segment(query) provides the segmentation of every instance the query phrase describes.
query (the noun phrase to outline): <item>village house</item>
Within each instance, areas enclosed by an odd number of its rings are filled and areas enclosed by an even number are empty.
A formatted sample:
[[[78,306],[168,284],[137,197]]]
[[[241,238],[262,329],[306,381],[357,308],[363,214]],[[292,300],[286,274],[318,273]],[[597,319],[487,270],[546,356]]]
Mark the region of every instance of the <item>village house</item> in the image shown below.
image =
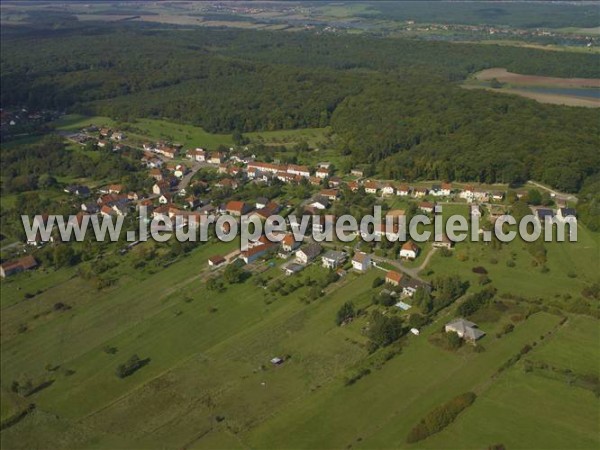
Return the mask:
[[[186,206],[190,208],[190,209],[194,209],[200,206],[201,206],[201,201],[197,198],[192,195],[185,198],[185,200]]]
[[[316,170],[315,175],[317,178],[324,179],[328,177],[329,175],[329,170],[325,168],[320,168]]]
[[[175,177],[179,178],[183,178],[185,174],[186,174],[190,171],[189,170],[186,166],[179,164],[175,167],[175,169],[173,173]]]
[[[216,255],[209,257],[208,262],[209,267],[216,268],[221,266],[226,263],[226,259],[223,256],[219,255]]]
[[[299,250],[295,254],[297,262],[305,265],[314,260],[321,252],[321,246],[317,244],[309,244],[304,246]]]
[[[430,291],[430,286],[418,280],[408,277],[404,277],[399,285],[402,287],[402,293],[404,296],[411,297],[416,293],[417,289],[421,288]]]
[[[453,248],[454,242],[451,241],[446,234],[442,234],[436,236],[432,245],[435,248],[445,248],[449,250]]]
[[[240,201],[230,201],[226,204],[225,211],[230,215],[239,217],[251,211],[252,207],[244,202]]]
[[[294,175],[298,175],[302,177],[310,177],[310,172],[309,167],[291,164],[287,166],[287,173],[293,174]]]
[[[330,177],[328,181],[329,187],[334,188],[338,188],[342,183],[342,179],[338,177],[333,176],[331,177]]]
[[[389,183],[384,183],[381,188],[382,192],[382,196],[385,196],[394,195],[395,191],[395,189],[393,185]]]
[[[428,189],[424,188],[415,188],[412,192],[413,197],[417,198],[421,198],[425,197],[429,193]]]
[[[380,223],[374,225],[373,234],[379,238],[383,239],[384,238],[391,242],[398,241],[400,236],[400,228],[398,222],[390,223],[389,227],[387,223]],[[366,239],[369,234],[368,231],[361,231],[361,236]]]
[[[265,197],[260,197],[256,199],[255,203],[255,207],[256,209],[260,209],[265,208],[269,201],[269,199]]]
[[[475,323],[468,321],[464,319],[457,319],[445,325],[445,332],[455,332],[458,336],[467,341],[473,342],[479,339],[485,335],[485,333],[477,328],[477,326]]]
[[[339,195],[339,190],[337,189],[324,189],[319,192],[319,195],[328,199],[331,201],[335,201],[338,199]]]
[[[264,243],[261,243],[252,247],[251,247],[246,250],[241,252],[241,258],[247,265],[257,260],[263,256],[265,256],[268,252],[274,248],[275,244],[268,242]]]
[[[0,277],[3,278],[24,271],[28,270],[33,269],[38,265],[34,257],[29,255],[17,259],[0,264]]]
[[[313,186],[318,186],[322,184],[324,180],[315,176],[311,176],[310,178],[309,176],[309,183]]]
[[[410,192],[410,187],[407,185],[404,184],[402,185],[397,186],[396,193],[399,196],[409,196],[411,191]]]
[[[90,203],[82,203],[81,206],[81,210],[88,213],[89,214],[94,214],[98,213],[99,209],[98,204],[93,202],[88,202]]]
[[[68,185],[64,190],[64,192],[71,194],[73,194],[79,196],[85,196],[83,197],[90,195],[90,190],[87,186],[81,185]]]
[[[504,192],[498,191],[494,191],[496,192],[492,192],[491,196],[493,201],[501,201],[503,200],[505,195]]]
[[[301,242],[300,242],[296,240],[293,233],[287,233],[282,240],[281,243],[282,250],[286,252],[291,252],[300,246]]]
[[[549,220],[553,219],[555,215],[553,210],[552,209],[544,208],[539,208],[534,212],[536,212],[536,216],[538,221],[541,225],[544,225],[547,218]]]
[[[314,234],[323,234],[334,226],[335,222],[335,216],[327,214],[329,215],[324,215],[313,218],[312,229]]]
[[[114,185],[109,185],[107,191],[110,194],[120,194],[124,189],[123,185],[119,184],[112,184]]]
[[[285,263],[282,267],[282,271],[283,269],[287,277],[295,274],[303,270],[305,266],[302,265],[297,263],[291,262],[286,264]]]
[[[152,190],[153,194],[158,195],[159,195],[170,192],[170,184],[165,180],[161,180],[159,181],[153,185]]]
[[[161,170],[158,168],[152,168],[149,173],[149,175],[157,181],[161,181],[163,178],[163,176]]]
[[[115,215],[116,214],[114,210],[109,206],[107,205],[103,205],[100,211],[101,215],[105,217],[111,217]]]
[[[361,169],[351,169],[351,175],[362,178],[364,175],[364,171]]]
[[[322,267],[329,269],[336,269],[345,262],[347,258],[347,254],[345,252],[337,251],[327,251],[322,257]]]
[[[459,193],[459,197],[463,199],[467,200],[467,202],[472,202],[474,198],[474,190],[472,186],[467,186]]]
[[[363,272],[368,270],[371,266],[371,258],[369,254],[362,252],[357,251],[352,259],[352,263],[353,269]]]
[[[163,205],[168,204],[172,202],[172,197],[170,193],[165,193],[161,195],[160,195],[158,199],[159,203]]]
[[[32,229],[37,226],[38,227],[38,231],[33,239],[27,239],[27,244],[36,247],[40,247],[49,242],[51,242],[54,240],[52,236],[50,236],[46,239],[42,234],[41,230],[46,228],[48,224],[49,218],[48,214],[35,215],[33,219]]]
[[[220,164],[224,162],[225,160],[225,156],[223,153],[219,152],[215,152],[211,153],[210,158],[208,162],[212,164]]]
[[[176,157],[178,153],[178,152],[177,148],[173,147],[163,146],[161,146],[155,150],[157,154],[158,153],[161,154],[167,158],[172,159]]]
[[[576,219],[576,210],[572,208],[565,207],[563,208],[559,208],[557,212],[557,216],[560,220],[565,221],[575,221]]]
[[[429,213],[433,213],[435,209],[435,203],[424,201],[426,202],[420,202],[418,206],[418,207],[422,212]]]
[[[352,181],[347,183],[347,187],[353,192],[359,191],[360,185],[359,183],[355,181]]]
[[[389,270],[386,275],[385,280],[385,282],[393,286],[399,286],[400,283],[403,277],[403,274],[399,272],[393,270]]]
[[[446,195],[450,195],[448,194],[444,194],[442,187],[440,184],[434,184],[429,191],[429,195],[431,195],[435,197],[440,197]]]
[[[187,158],[194,161],[199,162],[205,162],[206,158],[206,153],[204,149],[200,148],[195,148],[197,149],[189,150],[187,153]]]
[[[479,190],[475,190],[473,193],[473,200],[475,200],[481,202],[485,202],[489,200],[489,193],[485,191]]]
[[[330,205],[328,198],[321,196],[316,196],[316,197],[312,199],[308,206],[321,210],[327,209]]]
[[[364,183],[364,188],[366,193],[371,194],[377,194],[379,188],[379,184],[377,182],[373,181],[368,181]]]
[[[235,190],[239,187],[238,182],[230,178],[224,178],[215,183],[215,187],[223,189],[230,189]]]
[[[420,249],[419,248],[414,242],[409,240],[410,241],[408,241],[402,245],[399,255],[401,259],[405,259],[414,260],[418,255]]]

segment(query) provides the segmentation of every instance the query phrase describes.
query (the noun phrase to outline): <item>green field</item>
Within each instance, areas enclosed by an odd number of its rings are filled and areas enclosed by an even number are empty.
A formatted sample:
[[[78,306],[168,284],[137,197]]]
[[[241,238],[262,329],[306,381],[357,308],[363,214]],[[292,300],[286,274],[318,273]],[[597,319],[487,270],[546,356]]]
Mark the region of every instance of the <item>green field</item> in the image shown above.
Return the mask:
[[[568,405],[578,404],[588,411],[588,423],[565,422],[561,427],[562,439],[554,441],[533,432],[540,422],[560,420],[560,408],[544,409],[543,415],[524,409],[518,415],[522,428],[530,433],[524,442],[542,442],[548,448],[559,448],[568,438],[581,448],[598,442],[591,419],[597,401],[591,393],[531,374],[523,374],[519,365],[496,378],[495,371],[523,346],[556,329],[560,317],[540,312],[517,324],[514,332],[499,339],[494,336],[504,321],[482,321],[484,353],[476,353],[467,346],[452,354],[430,343],[428,338],[452,317],[452,308],[445,311],[417,337],[409,335],[403,340],[401,353],[386,362],[384,349],[368,356],[362,328],[368,325],[366,316],[345,327],[336,327],[333,320],[339,306],[350,298],[358,308],[370,306],[372,280],[381,273],[375,269],[364,275],[350,274],[329,288],[326,295],[309,305],[302,301],[308,287],[297,288],[288,295],[273,297],[253,284],[253,276],[243,284],[228,286],[223,293],[207,291],[202,280],[207,275],[206,260],[210,255],[228,253],[236,244],[224,244],[204,244],[187,257],[154,274],[138,274],[120,267],[123,276],[117,286],[98,291],[68,270],[42,270],[17,276],[2,285],[2,386],[7,390],[13,380],[54,381],[50,386],[26,398],[37,405],[36,411],[2,432],[3,448],[45,448],[50,442],[54,448],[161,448],[168,446],[195,448],[339,448],[349,446],[364,448],[405,447],[404,437],[426,412],[462,392],[473,390],[481,397],[452,427],[414,447],[440,448],[443,437],[465,448],[482,448],[495,442],[522,442],[510,427],[476,427],[484,413],[490,420],[511,421],[508,407],[526,402],[524,395],[514,399],[504,387],[516,376],[520,387],[534,397],[545,394],[550,405],[560,404],[562,396],[569,396]],[[568,365],[576,344],[593,345],[591,334],[598,329],[596,320],[573,318],[529,355],[532,359],[561,354]],[[115,377],[115,367],[134,354],[151,359],[148,365],[124,380]],[[372,373],[352,386],[344,386],[344,378],[368,367]],[[297,276],[319,279],[324,272],[314,265]],[[20,407],[10,398],[3,403],[3,418]],[[61,299],[73,307],[67,312],[52,311],[52,305]],[[271,357],[289,355],[288,361],[278,368],[268,364]],[[279,267],[266,267],[263,277],[283,278]],[[24,292],[38,289],[44,291],[29,301],[21,299]],[[511,397],[495,414],[494,403],[507,396]],[[17,332],[18,325],[25,322],[29,329],[24,333]],[[117,348],[115,355],[104,352],[105,346]],[[579,359],[583,363],[598,352]]]
[[[167,120],[149,119],[139,118],[126,123],[117,122],[107,117],[95,116],[91,117],[73,114],[65,116],[55,123],[56,129],[66,131],[75,131],[90,125],[114,127],[125,131],[128,138],[139,143],[147,142],[149,140],[165,140],[180,144],[187,148],[194,147],[201,147],[209,149],[215,149],[221,145],[229,147],[233,145],[232,135],[226,134],[215,134],[207,132],[200,127],[172,122]],[[313,128],[309,129],[269,131],[248,133],[244,135],[253,143],[263,143],[267,145],[289,145],[304,141],[315,147],[323,138],[326,129]]]

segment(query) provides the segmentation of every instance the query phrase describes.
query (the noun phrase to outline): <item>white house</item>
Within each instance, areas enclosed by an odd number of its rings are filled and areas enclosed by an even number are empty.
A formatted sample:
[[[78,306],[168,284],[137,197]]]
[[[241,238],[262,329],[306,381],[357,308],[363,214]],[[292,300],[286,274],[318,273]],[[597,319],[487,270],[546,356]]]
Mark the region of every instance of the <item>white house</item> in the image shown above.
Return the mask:
[[[319,168],[315,173],[316,177],[317,177],[321,179],[327,178],[329,175],[329,170],[324,168]]]
[[[352,265],[354,269],[363,272],[368,270],[371,266],[371,258],[369,254],[362,252],[356,252],[352,260]]]
[[[347,257],[346,253],[339,251],[327,251],[322,257],[322,266],[329,269],[335,269],[344,263]]]
[[[382,186],[382,194],[383,196],[394,195],[395,191],[395,189],[391,184],[387,183]]]
[[[368,181],[364,183],[364,188],[366,193],[371,194],[377,194],[379,188],[379,184],[376,182],[370,181]]]
[[[408,185],[401,185],[397,187],[396,194],[399,196],[408,196],[410,193],[410,189]]]
[[[310,244],[305,246],[296,252],[296,261],[301,264],[307,264],[316,258],[320,254],[321,250],[321,246],[317,244]]]
[[[409,240],[410,241],[408,241],[402,245],[399,256],[401,258],[413,260],[417,257],[419,252],[419,248],[414,242]]]

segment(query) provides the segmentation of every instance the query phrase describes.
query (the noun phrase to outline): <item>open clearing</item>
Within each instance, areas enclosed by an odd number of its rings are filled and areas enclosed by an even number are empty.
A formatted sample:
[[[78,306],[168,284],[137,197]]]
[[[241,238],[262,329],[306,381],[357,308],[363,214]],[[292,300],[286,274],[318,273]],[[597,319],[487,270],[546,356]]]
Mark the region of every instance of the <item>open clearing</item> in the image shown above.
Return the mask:
[[[564,78],[524,75],[509,72],[503,68],[492,68],[479,72],[464,83],[463,87],[470,89],[484,89],[494,92],[517,95],[544,103],[569,106],[592,107],[600,107],[600,79],[574,78]],[[489,85],[492,80],[496,80],[505,85],[494,89]]]
[[[220,134],[210,133],[199,127],[187,124],[178,123],[167,120],[153,119],[134,119],[129,122],[116,122],[108,117],[96,116],[91,117],[75,114],[71,114],[63,117],[54,124],[58,130],[67,131],[75,131],[93,124],[97,126],[104,125],[121,129],[130,138],[141,143],[150,139],[170,141],[181,144],[186,148],[195,147],[201,147],[209,149],[215,149],[221,145],[228,147],[234,144],[231,134]],[[324,139],[327,128],[309,128],[303,129],[253,132],[243,134],[253,143],[262,143],[266,145],[291,145],[305,141],[311,146],[315,146]]]
[[[484,70],[475,75],[475,79],[487,81],[495,78],[502,83],[519,84],[517,85],[568,87],[582,88],[589,87],[600,88],[600,79],[578,78],[564,78],[540,76],[528,75],[523,75],[509,72],[503,68],[494,68]]]

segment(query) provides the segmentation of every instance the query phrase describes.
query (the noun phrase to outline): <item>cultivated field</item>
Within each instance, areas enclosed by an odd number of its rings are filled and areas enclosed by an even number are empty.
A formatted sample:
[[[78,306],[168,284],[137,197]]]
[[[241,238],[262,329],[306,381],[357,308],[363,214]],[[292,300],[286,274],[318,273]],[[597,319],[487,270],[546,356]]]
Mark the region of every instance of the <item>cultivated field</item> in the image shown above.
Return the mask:
[[[517,95],[535,100],[544,103],[569,106],[592,107],[600,107],[600,79],[572,78],[564,78],[524,75],[509,72],[502,68],[494,68],[479,72],[471,79],[464,83],[463,87],[470,89],[484,89],[496,92]],[[494,88],[489,84],[495,80],[503,85]]]

